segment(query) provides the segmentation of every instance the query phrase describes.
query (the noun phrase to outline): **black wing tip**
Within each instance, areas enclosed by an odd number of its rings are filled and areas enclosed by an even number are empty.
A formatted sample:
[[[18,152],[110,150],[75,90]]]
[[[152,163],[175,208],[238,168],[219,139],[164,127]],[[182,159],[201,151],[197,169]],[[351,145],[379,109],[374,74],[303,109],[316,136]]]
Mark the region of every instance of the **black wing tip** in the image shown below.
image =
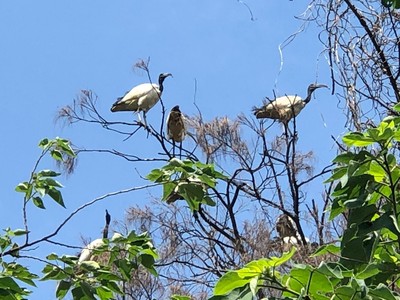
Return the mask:
[[[111,110],[110,108],[111,112],[115,112],[119,110],[117,109],[120,104],[120,100],[121,101],[123,97],[119,97],[119,99],[118,97],[116,103],[115,101],[111,108]]]

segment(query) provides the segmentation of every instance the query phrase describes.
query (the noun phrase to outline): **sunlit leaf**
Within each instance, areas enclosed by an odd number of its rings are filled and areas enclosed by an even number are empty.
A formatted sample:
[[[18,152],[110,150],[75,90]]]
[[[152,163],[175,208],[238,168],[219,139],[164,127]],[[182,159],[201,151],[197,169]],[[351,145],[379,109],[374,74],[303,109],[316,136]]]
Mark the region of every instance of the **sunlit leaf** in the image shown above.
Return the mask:
[[[28,182],[22,182],[24,183],[19,183],[15,189],[16,192],[20,192],[25,193],[27,192],[30,185]]]
[[[362,133],[354,132],[352,133],[347,134],[343,137],[343,141],[347,146],[351,146],[362,147],[368,146],[374,143],[374,141],[373,139],[369,137],[365,137]]]
[[[242,287],[250,282],[251,278],[247,279],[244,279],[238,276],[237,272],[231,271],[229,271],[220,278],[215,286],[214,291],[214,295],[224,295],[237,288],[238,288]]]

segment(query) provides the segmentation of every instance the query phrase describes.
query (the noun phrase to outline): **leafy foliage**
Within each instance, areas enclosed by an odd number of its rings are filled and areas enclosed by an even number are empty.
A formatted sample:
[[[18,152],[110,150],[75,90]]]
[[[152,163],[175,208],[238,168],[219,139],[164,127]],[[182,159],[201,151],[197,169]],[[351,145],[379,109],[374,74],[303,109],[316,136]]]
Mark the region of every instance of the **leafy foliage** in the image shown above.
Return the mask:
[[[98,248],[94,249],[94,256],[93,260],[85,261],[78,263],[78,258],[74,256],[62,256],[60,257],[55,254],[51,254],[47,258],[51,263],[47,264],[42,271],[44,275],[40,280],[55,280],[59,281],[56,291],[56,295],[58,299],[63,299],[70,291],[75,299],[96,299],[96,295],[99,299],[112,299],[114,294],[124,294],[122,282],[130,281],[132,272],[142,266],[156,277],[157,273],[154,267],[154,263],[158,256],[154,248],[148,235],[145,233],[137,235],[132,231],[129,235],[123,236],[120,234],[115,234],[110,240],[104,239],[104,245]]]
[[[29,180],[25,182],[19,183],[15,189],[18,192],[24,193],[24,200],[25,204],[32,200],[33,204],[38,208],[45,209],[43,197],[47,195],[57,203],[63,207],[65,207],[62,195],[59,189],[63,187],[62,184],[55,180],[54,178],[62,174],[51,170],[36,171],[37,167],[44,156],[48,153],[50,154],[52,158],[58,162],[62,162],[70,158],[74,158],[75,154],[69,141],[65,139],[57,138],[53,140],[46,139],[40,140],[39,146],[42,150],[39,160],[37,162]]]
[[[323,262],[317,267],[306,265],[293,265],[289,273],[282,275],[270,267],[279,265],[289,260],[293,253],[285,254],[281,259],[272,264],[274,259],[253,261],[240,270],[227,272],[218,282],[214,291],[215,296],[224,295],[224,298],[210,298],[214,299],[230,299],[231,295],[235,295],[236,299],[251,299],[266,283],[281,292],[281,299],[399,299],[400,283],[397,279],[400,268],[400,257],[398,249],[400,216],[398,200],[399,196],[400,166],[396,157],[396,153],[400,135],[400,117],[387,117],[377,127],[368,129],[363,132],[354,132],[344,135],[343,141],[350,149],[335,158],[336,167],[328,181],[337,183],[333,193],[333,201],[330,209],[331,219],[343,215],[347,216],[347,227],[340,241],[340,247],[332,244],[324,246],[315,252],[314,256],[330,253],[340,254],[340,259],[335,262]]]
[[[228,178],[221,173],[215,170],[213,164],[204,164],[200,162],[194,162],[190,160],[186,160],[182,161],[176,158],[173,158],[164,166],[160,169],[154,169],[147,175],[147,179],[153,182],[163,184],[163,195],[162,200],[164,200],[168,203],[171,203],[179,199],[184,199],[192,211],[197,211],[200,204],[215,206],[215,202],[207,195],[207,190],[215,188],[218,180],[222,180]]]

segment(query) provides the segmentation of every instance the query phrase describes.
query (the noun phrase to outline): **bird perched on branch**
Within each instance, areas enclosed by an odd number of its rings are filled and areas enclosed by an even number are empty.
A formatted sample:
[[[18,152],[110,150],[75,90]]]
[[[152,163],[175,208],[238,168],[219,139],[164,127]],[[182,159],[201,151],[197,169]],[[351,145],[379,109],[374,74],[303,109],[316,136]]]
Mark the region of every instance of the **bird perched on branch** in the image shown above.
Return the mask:
[[[146,114],[159,100],[163,91],[163,83],[166,78],[173,75],[169,73],[160,73],[158,81],[159,85],[152,83],[144,83],[137,86],[133,88],[122,97],[118,98],[111,108],[111,112],[124,111],[133,111],[138,113],[139,122],[141,122],[140,113],[143,110],[143,116],[146,127],[147,125]]]
[[[171,109],[171,110],[167,117],[166,123],[167,127],[166,132],[167,130],[167,138],[173,141],[173,156],[175,156],[175,143],[178,142],[180,143],[180,154],[181,156],[182,146],[182,141],[184,140],[186,133],[185,119],[183,115],[180,110],[178,104]]]
[[[276,229],[280,238],[283,240],[288,237],[292,237],[296,239],[299,234],[298,234],[295,223],[293,221],[288,215],[284,214],[283,214],[278,217],[276,224]]]
[[[105,226],[103,230],[103,238],[100,238],[93,241],[86,246],[85,247],[80,254],[78,261],[78,264],[83,263],[81,262],[92,260],[93,249],[94,250],[99,248],[105,244],[103,240],[108,238],[109,225],[111,220],[111,216],[106,209],[106,213],[105,218],[106,222]]]
[[[328,87],[323,84],[310,84],[308,88],[307,96],[304,100],[300,97],[296,95],[288,95],[277,98],[264,104],[262,107],[258,108],[257,107],[253,108],[253,112],[257,119],[266,118],[278,120],[286,124],[289,120],[298,115],[311,99],[312,94],[317,88]]]

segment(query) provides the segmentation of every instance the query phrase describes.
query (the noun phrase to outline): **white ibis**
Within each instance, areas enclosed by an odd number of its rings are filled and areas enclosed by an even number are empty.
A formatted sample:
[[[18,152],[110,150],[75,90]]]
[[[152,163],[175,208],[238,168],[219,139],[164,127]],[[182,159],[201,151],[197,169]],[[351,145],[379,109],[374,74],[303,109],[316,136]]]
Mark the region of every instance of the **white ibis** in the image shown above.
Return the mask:
[[[163,91],[163,81],[169,76],[173,75],[169,73],[161,73],[159,76],[158,85],[153,83],[144,83],[137,86],[133,88],[122,97],[118,98],[111,108],[111,112],[124,111],[133,111],[138,113],[139,122],[141,122],[140,116],[140,112],[143,111],[143,116],[146,127],[147,125],[146,118],[146,114],[159,100]]]
[[[289,120],[298,115],[311,99],[312,94],[317,88],[328,87],[323,84],[310,84],[308,88],[307,97],[303,100],[301,97],[292,95],[279,97],[267,103],[263,106],[259,108],[253,108],[253,112],[257,119],[264,118],[279,120],[284,123],[287,123]]]
[[[93,241],[86,246],[85,247],[80,254],[78,261],[78,264],[81,264],[82,262],[92,260],[92,256],[93,250],[97,249],[104,245],[104,243],[103,239],[107,239],[108,238],[108,234],[109,226],[111,220],[111,216],[106,209],[105,221],[106,219],[106,224],[103,230],[103,238],[100,238]]]
[[[166,132],[167,130],[167,138],[173,141],[173,156],[175,156],[175,143],[178,142],[180,143],[180,153],[181,155],[182,147],[182,141],[184,140],[186,133],[185,119],[183,115],[180,110],[178,104],[171,109],[171,110],[167,117],[166,123],[167,127]]]

